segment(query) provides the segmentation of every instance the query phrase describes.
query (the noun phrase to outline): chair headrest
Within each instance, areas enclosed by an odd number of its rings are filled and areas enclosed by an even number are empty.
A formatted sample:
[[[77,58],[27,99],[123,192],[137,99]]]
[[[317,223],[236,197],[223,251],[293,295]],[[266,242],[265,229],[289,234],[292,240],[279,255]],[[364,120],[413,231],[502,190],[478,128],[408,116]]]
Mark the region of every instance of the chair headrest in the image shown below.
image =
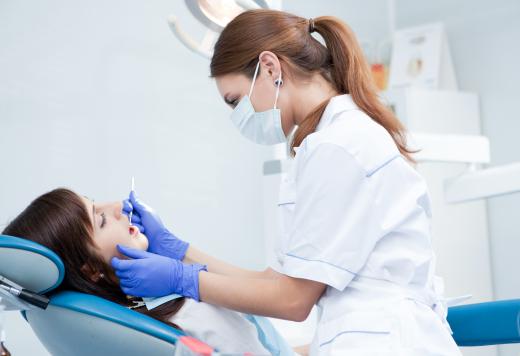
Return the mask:
[[[5,235],[0,235],[0,275],[21,286],[22,287],[41,294],[54,289],[60,285],[64,278],[65,270],[64,265],[60,258],[51,250],[39,244],[32,241],[16,237]]]

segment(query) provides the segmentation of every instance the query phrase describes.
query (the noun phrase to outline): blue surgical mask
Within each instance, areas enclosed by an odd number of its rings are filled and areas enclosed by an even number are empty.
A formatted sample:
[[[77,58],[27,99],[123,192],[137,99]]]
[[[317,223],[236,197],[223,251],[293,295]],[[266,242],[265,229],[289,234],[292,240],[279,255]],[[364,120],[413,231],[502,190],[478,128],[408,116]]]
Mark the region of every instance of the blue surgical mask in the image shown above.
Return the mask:
[[[280,110],[276,108],[281,82],[281,72],[278,79],[275,83],[277,87],[274,105],[273,109],[261,112],[256,112],[250,100],[255,82],[258,73],[260,62],[258,62],[255,71],[250,90],[249,95],[245,95],[240,101],[231,114],[231,119],[242,135],[256,143],[266,145],[271,145],[286,142],[286,137],[282,128]]]

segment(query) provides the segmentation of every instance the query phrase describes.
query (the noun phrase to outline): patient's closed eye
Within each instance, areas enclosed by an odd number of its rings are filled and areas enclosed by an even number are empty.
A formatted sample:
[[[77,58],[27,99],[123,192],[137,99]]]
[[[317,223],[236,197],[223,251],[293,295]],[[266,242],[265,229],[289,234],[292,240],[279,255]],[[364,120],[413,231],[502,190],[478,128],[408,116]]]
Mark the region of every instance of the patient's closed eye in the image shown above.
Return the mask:
[[[101,226],[99,227],[103,228],[105,226],[106,222],[106,216],[104,212],[102,213],[101,214],[102,219]]]

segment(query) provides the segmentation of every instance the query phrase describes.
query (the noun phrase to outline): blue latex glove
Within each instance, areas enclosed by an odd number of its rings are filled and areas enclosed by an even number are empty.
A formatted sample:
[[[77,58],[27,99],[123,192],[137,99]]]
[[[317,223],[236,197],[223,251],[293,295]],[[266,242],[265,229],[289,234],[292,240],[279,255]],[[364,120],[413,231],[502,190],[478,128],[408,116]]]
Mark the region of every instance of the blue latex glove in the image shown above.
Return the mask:
[[[131,191],[129,198],[123,201],[123,211],[127,216],[132,210],[132,224],[136,226],[147,236],[149,243],[148,251],[157,254],[179,260],[183,260],[190,243],[188,243],[179,239],[166,228],[157,214],[153,209],[137,198],[134,191]]]
[[[174,293],[199,301],[199,272],[203,270],[207,271],[207,266],[196,264],[188,265],[174,259],[120,245],[117,245],[119,252],[133,259],[120,259],[116,257],[112,257],[111,264],[120,282],[121,289],[128,295],[144,297],[159,297]]]

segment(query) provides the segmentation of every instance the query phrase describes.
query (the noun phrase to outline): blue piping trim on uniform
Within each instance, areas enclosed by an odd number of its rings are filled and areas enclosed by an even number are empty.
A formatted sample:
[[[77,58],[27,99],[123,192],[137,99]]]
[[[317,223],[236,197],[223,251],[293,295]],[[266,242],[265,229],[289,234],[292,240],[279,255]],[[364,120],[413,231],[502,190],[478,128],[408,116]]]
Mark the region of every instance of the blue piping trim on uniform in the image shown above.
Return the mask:
[[[303,260],[308,261],[324,263],[329,265],[347,272],[354,275],[358,275],[357,274],[349,270],[331,263],[326,261],[321,260],[311,259],[306,258],[291,254],[287,253],[286,254],[287,256]]]
[[[379,166],[372,170],[367,173],[366,177],[370,177],[371,176],[375,173],[382,168],[387,165],[395,159],[402,156],[399,154],[395,154],[397,155],[393,156],[389,159],[383,163]]]
[[[332,342],[338,337],[343,334],[350,333],[360,333],[379,334],[387,334],[390,332],[386,331],[371,331],[355,330],[349,331],[351,330],[347,331],[343,331],[339,333],[330,340],[319,345],[319,347],[321,347]]]

